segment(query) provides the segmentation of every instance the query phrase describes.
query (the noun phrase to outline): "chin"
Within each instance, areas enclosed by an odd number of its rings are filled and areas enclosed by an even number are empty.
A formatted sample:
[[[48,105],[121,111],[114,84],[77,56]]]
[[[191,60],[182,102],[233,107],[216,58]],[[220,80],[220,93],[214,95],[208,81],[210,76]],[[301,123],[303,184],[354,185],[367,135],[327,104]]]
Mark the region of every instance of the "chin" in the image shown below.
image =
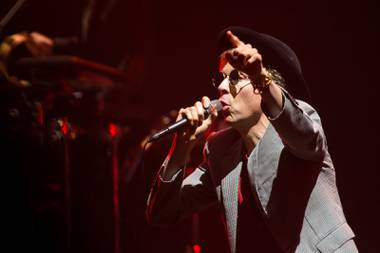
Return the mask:
[[[231,115],[227,115],[229,116],[224,117],[224,122],[229,126],[233,126],[235,122],[235,121]]]

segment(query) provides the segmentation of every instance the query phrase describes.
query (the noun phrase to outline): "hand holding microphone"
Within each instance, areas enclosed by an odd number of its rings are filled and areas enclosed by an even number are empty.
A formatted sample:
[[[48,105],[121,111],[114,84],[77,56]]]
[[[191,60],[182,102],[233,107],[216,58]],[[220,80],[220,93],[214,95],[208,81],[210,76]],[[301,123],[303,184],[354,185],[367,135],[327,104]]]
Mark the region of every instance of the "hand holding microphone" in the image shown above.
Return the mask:
[[[154,134],[149,138],[149,142],[154,141],[170,133],[178,131],[178,140],[186,143],[193,142],[199,139],[204,133],[211,125],[213,121],[217,116],[218,111],[222,109],[221,103],[217,100],[210,101],[209,97],[203,97],[201,102],[197,101],[194,106],[180,109],[176,122],[164,129]]]

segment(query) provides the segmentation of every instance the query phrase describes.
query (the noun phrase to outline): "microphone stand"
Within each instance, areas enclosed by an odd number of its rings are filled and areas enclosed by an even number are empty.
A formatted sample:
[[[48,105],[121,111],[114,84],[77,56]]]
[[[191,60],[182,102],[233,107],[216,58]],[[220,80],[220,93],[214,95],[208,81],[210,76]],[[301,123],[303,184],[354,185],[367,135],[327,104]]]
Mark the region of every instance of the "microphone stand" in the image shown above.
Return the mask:
[[[60,120],[60,126],[63,137],[63,148],[64,148],[63,152],[64,158],[64,183],[65,205],[65,221],[66,229],[65,233],[66,245],[65,252],[70,253],[72,252],[72,243],[71,239],[72,226],[72,222],[71,187],[70,159],[69,152],[69,148],[71,139],[70,135],[72,130],[69,123],[65,117]]]
[[[27,0],[18,0],[8,12],[2,19],[0,22],[0,35],[3,29],[9,22],[13,17],[16,14],[26,1]]]

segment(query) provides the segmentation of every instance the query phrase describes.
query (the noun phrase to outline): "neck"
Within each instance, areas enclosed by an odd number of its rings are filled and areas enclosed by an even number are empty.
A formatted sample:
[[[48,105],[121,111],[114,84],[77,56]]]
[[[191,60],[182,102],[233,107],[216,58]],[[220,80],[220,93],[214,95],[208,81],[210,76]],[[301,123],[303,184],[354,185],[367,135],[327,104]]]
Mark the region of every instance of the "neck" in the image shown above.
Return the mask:
[[[255,147],[260,141],[264,135],[267,128],[269,124],[269,121],[267,117],[266,117],[263,113],[255,124],[251,125],[251,127],[244,129],[238,129],[243,139],[244,144],[248,155],[251,153]]]

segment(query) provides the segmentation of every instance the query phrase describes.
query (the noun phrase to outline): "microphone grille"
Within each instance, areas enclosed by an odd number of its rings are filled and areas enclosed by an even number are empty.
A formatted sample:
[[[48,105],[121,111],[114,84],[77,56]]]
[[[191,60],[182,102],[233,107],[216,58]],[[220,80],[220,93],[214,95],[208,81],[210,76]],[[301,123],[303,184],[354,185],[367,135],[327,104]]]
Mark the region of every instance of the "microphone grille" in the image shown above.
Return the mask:
[[[211,107],[214,108],[219,112],[221,111],[223,107],[221,102],[219,100],[215,99],[215,100],[210,101],[210,109]]]

